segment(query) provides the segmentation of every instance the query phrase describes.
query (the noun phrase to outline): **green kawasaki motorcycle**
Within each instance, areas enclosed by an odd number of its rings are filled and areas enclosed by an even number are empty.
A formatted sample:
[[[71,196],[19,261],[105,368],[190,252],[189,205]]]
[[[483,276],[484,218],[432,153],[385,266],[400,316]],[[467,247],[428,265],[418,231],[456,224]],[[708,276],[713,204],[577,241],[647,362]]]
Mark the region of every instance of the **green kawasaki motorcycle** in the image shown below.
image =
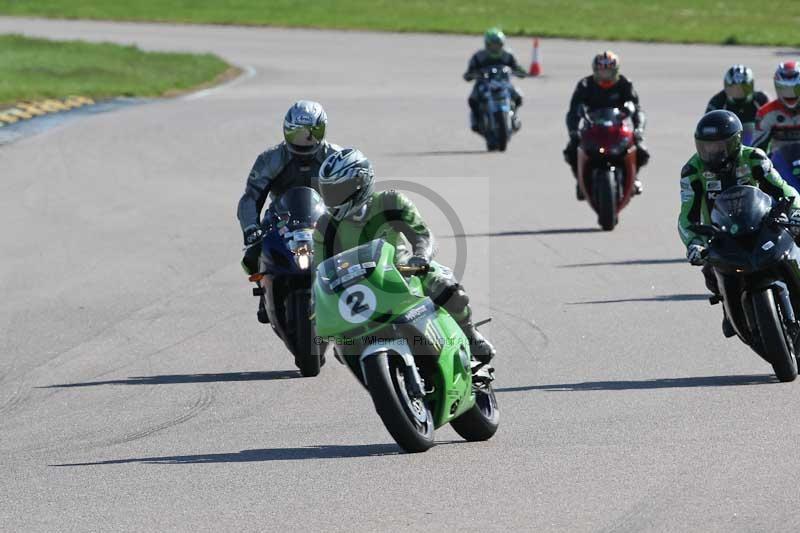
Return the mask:
[[[319,342],[333,342],[337,359],[349,368],[370,393],[377,412],[392,437],[407,452],[422,452],[433,446],[433,430],[450,422],[456,432],[468,441],[480,441],[490,439],[498,429],[499,411],[490,379],[474,379],[468,340],[453,318],[443,308],[437,308],[423,292],[422,280],[418,276],[426,273],[418,268],[394,264],[395,247],[381,238],[331,257],[318,266],[314,288],[316,329]]]

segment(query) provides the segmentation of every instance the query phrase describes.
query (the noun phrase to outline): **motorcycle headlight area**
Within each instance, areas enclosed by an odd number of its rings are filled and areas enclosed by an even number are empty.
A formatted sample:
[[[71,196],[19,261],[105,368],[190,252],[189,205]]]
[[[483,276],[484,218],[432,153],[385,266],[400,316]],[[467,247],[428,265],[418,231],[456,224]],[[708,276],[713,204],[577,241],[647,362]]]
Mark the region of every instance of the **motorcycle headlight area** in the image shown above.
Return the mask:
[[[301,230],[292,232],[287,238],[289,248],[293,254],[295,262],[300,269],[305,270],[311,266],[313,254],[313,244],[312,240],[313,230]]]

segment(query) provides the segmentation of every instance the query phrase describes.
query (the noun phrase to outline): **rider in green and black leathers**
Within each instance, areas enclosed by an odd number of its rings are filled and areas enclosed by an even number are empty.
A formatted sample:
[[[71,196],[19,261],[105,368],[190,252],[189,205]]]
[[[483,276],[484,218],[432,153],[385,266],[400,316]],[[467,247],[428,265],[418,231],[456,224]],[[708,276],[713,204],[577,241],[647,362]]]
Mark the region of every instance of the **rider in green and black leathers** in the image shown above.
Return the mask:
[[[706,113],[716,110],[728,110],[737,115],[743,125],[748,125],[753,128],[756,120],[756,114],[759,108],[768,103],[769,98],[763,91],[754,91],[754,79],[752,69],[740,64],[729,67],[724,76],[724,89],[712,97],[707,106]]]
[[[314,236],[314,262],[318,264],[336,254],[379,238],[396,246],[396,263],[419,267],[430,267],[423,280],[425,292],[437,306],[443,306],[459,324],[468,338],[473,356],[482,363],[487,363],[495,356],[495,349],[477,330],[472,322],[468,296],[450,269],[433,261],[433,236],[413,203],[405,196],[394,191],[374,192],[374,173],[370,161],[358,150],[349,148],[328,157],[321,165],[319,179],[320,193],[329,211],[319,220]]]
[[[774,198],[794,198],[792,219],[800,219],[800,196],[796,190],[782,179],[763,150],[742,145],[742,124],[735,114],[726,110],[716,110],[704,115],[697,125],[695,133],[696,152],[684,166],[681,172],[681,207],[678,223],[680,236],[687,249],[687,258],[692,265],[703,265],[708,239],[692,231],[691,226],[698,224],[709,224],[715,198],[724,190],[737,185],[748,185],[757,187]],[[719,294],[716,278],[707,264],[703,269],[707,287],[715,296]],[[723,330],[726,336],[732,336],[736,334],[725,318],[723,322]]]
[[[527,73],[519,64],[511,51],[505,49],[505,34],[497,28],[491,28],[484,33],[485,48],[475,53],[470,59],[467,70],[463,75],[464,81],[472,81],[477,79],[480,72],[484,69],[496,66],[508,66],[516,77],[526,77]],[[472,131],[478,131],[478,113],[479,109],[478,92],[478,86],[476,82],[469,97],[468,102],[471,111],[470,118]],[[522,95],[513,87],[512,96],[516,110],[522,105]],[[519,128],[519,122],[517,118],[514,126],[515,130]]]

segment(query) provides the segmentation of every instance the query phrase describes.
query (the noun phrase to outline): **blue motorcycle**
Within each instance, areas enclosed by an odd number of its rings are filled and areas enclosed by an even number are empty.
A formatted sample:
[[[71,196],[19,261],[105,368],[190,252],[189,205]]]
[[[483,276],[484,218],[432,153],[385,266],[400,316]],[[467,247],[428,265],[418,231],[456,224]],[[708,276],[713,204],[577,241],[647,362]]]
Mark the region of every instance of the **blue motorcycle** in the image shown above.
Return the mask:
[[[479,98],[478,129],[480,134],[484,136],[488,151],[505,151],[512,134],[519,129],[521,125],[512,97],[513,87],[510,81],[511,69],[506,66],[503,67],[490,67],[481,71],[478,78],[477,87]]]
[[[249,278],[257,284],[252,293],[262,299],[259,314],[259,322],[269,323],[294,356],[296,365],[303,376],[316,376],[324,362],[325,345],[315,342],[316,336],[312,320],[311,290],[314,278],[313,259],[313,234],[317,221],[325,211],[325,206],[317,191],[307,187],[294,187],[287,191],[271,204],[264,217],[262,224],[264,235],[261,243],[258,272]]]

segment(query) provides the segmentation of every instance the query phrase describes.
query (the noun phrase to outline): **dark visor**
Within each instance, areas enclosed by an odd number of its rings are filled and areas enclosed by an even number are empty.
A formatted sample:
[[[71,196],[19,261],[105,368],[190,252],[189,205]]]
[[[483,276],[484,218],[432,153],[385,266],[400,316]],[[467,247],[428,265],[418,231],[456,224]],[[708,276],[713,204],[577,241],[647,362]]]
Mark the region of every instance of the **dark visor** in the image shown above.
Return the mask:
[[[355,193],[360,189],[360,185],[357,179],[348,179],[339,183],[330,183],[320,182],[320,193],[326,205],[332,207],[342,205],[352,198]]]

